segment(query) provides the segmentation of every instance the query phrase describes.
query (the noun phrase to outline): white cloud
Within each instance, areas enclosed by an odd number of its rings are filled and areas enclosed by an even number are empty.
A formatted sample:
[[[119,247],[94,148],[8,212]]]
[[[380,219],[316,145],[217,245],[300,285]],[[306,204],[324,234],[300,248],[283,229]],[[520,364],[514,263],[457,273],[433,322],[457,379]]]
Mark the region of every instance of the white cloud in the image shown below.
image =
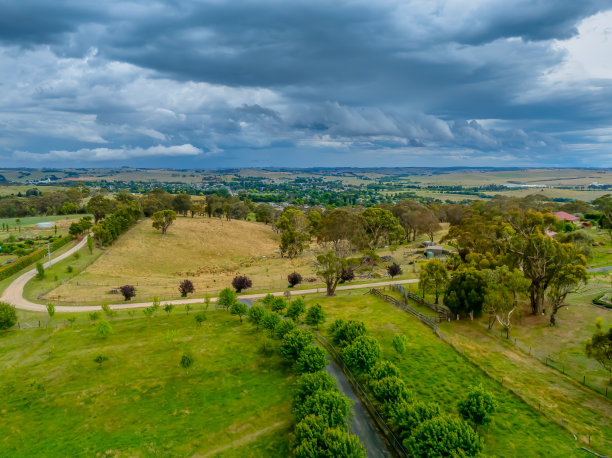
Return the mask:
[[[92,149],[86,148],[80,149],[76,151],[54,150],[48,153],[44,153],[38,154],[25,151],[15,151],[13,157],[17,159],[39,161],[49,161],[58,160],[67,161],[71,160],[78,161],[98,161],[123,160],[135,158],[152,157],[196,156],[204,153],[201,149],[189,144],[183,144],[184,145],[166,146],[158,145],[147,148],[135,147],[125,147],[112,149],[110,148],[96,148]]]

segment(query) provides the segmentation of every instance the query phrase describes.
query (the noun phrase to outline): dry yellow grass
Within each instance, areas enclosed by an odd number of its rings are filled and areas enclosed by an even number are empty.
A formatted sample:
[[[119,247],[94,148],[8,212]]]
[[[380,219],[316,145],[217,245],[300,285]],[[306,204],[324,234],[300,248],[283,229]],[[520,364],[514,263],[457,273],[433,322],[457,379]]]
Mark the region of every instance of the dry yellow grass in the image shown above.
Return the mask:
[[[296,260],[281,258],[278,249],[279,237],[271,227],[261,223],[203,218],[183,218],[179,217],[164,236],[152,227],[149,219],[143,220],[122,237],[102,256],[81,274],[48,294],[46,300],[81,303],[120,300],[118,296],[107,294],[109,290],[125,284],[134,284],[137,288],[137,300],[149,300],[154,296],[166,299],[178,297],[177,284],[183,279],[188,278],[194,283],[197,295],[212,294],[229,285],[236,274],[246,274],[253,282],[253,290],[282,289],[287,287],[287,274],[296,270],[306,277],[314,277],[313,252],[308,252]]]

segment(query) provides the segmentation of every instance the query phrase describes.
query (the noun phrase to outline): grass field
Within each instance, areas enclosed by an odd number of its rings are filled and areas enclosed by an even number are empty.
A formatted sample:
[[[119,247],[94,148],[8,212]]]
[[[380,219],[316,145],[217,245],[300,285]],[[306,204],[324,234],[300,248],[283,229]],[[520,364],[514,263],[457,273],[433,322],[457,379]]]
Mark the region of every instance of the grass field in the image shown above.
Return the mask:
[[[45,296],[44,300],[66,302],[80,304],[116,301],[117,297],[107,292],[124,284],[134,284],[137,289],[136,301],[150,300],[155,296],[165,299],[179,298],[177,286],[185,277],[193,281],[198,296],[211,295],[230,285],[234,275],[241,274],[249,276],[254,283],[250,292],[271,290],[276,291],[287,288],[287,275],[296,270],[305,278],[317,278],[314,258],[322,249],[315,244],[303,254],[296,259],[281,258],[278,249],[279,237],[270,226],[253,222],[204,218],[178,218],[165,235],[152,228],[150,220],[144,219],[123,235],[88,268]],[[404,247],[392,254],[400,262],[408,263],[403,255],[413,248]],[[384,275],[386,263],[382,263],[373,272],[379,278]],[[304,281],[301,287],[323,286],[320,279],[313,282]],[[415,275],[410,268],[405,268],[404,274],[397,278],[407,278]],[[391,254],[388,250],[381,250],[379,254]]]
[[[450,346],[442,341],[428,328],[406,313],[370,295],[365,295],[343,293],[334,298],[306,296],[308,303],[321,303],[327,315],[327,325],[337,318],[361,320],[365,322],[370,334],[378,339],[383,349],[383,357],[392,361],[401,369],[402,375],[410,389],[421,399],[438,402],[445,411],[456,411],[456,403],[467,386],[480,383],[495,395],[499,403],[492,424],[479,430],[485,441],[484,456],[584,456],[573,437],[558,425],[547,419],[510,392],[497,381],[488,377],[478,368],[468,362]],[[404,334],[411,342],[405,356],[400,357],[392,347],[392,339],[397,334]]]
[[[161,310],[148,324],[141,312],[132,319],[125,311],[112,320],[113,334],[105,339],[97,337],[85,314],[80,314],[75,325],[51,328],[0,333],[0,370],[2,374],[0,397],[0,447],[3,456],[27,457],[36,456],[287,456],[292,416],[290,411],[293,377],[283,366],[278,355],[263,359],[257,352],[262,335],[251,326],[222,311],[207,312],[208,319],[200,329],[195,326],[194,316],[177,309],[169,317]],[[195,362],[188,374],[178,365],[185,348],[192,352]],[[93,360],[100,353],[110,358],[99,369]]]

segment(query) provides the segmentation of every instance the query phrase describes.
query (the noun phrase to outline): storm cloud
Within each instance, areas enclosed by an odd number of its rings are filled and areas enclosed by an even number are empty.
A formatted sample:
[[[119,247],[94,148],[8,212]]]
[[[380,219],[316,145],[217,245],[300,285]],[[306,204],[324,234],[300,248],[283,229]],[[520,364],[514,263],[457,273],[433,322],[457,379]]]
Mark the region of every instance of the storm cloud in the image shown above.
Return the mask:
[[[214,1],[101,2],[93,3],[33,0],[22,2],[0,1],[0,160],[5,166],[41,165],[80,166],[91,164],[188,167],[362,165],[489,165],[612,166],[612,65],[601,62],[612,62],[612,8],[608,1],[471,1],[461,0],[346,2]]]

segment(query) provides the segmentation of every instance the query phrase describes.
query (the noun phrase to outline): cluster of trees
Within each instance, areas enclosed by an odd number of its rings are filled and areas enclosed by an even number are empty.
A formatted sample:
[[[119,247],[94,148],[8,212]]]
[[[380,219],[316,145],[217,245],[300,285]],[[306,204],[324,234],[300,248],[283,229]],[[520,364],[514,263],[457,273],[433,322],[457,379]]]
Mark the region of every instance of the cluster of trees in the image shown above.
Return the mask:
[[[96,242],[101,246],[105,246],[109,245],[138,221],[142,214],[140,206],[134,197],[127,192],[117,193],[114,200],[100,195],[92,197],[88,203],[87,210],[94,215],[94,225],[92,229]]]
[[[463,418],[459,418],[443,413],[438,403],[427,403],[416,399],[401,377],[399,369],[390,361],[382,360],[382,352],[377,339],[369,336],[363,322],[350,320],[344,321],[339,319],[333,322],[329,328],[334,344],[339,347],[343,360],[369,392],[391,427],[411,456],[419,457],[440,456],[477,456],[482,447],[482,442],[474,427],[488,423],[496,405],[495,399],[480,386],[471,388],[459,403],[458,409]],[[395,336],[394,347],[400,352],[405,352],[406,345],[405,336]]]
[[[63,190],[47,192],[43,192],[36,188],[29,189],[24,193],[19,193],[15,196],[0,198],[0,218],[11,217],[20,217],[40,215],[68,214],[85,213],[86,209],[83,206],[83,199],[89,196],[91,192],[89,188],[82,184]]]

